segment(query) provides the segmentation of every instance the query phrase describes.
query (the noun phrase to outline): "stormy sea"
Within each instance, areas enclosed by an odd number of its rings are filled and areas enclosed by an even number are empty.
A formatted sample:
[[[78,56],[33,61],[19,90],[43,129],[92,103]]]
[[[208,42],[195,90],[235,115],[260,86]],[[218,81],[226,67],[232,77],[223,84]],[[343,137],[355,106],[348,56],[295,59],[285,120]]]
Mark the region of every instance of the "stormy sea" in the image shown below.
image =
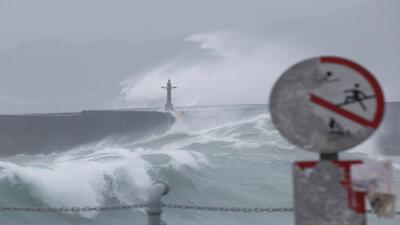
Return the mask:
[[[19,155],[0,159],[0,207],[85,207],[119,205],[142,203],[146,201],[148,189],[156,180],[168,182],[171,191],[162,199],[166,203],[208,206],[248,207],[293,207],[292,172],[292,162],[299,160],[316,160],[318,155],[304,151],[287,142],[273,126],[267,105],[235,105],[237,106],[185,108],[176,117],[176,122],[170,130],[160,136],[149,136],[133,142],[118,142],[109,139],[57,153],[41,155]],[[145,209],[131,209],[96,212],[61,213],[57,212],[24,212],[0,211],[0,224],[11,225],[111,225],[143,225],[148,223]],[[255,213],[199,211],[165,208],[162,215],[163,220],[170,225],[236,225],[287,225],[294,224],[294,212]],[[386,126],[394,131],[385,131],[385,125],[365,143],[345,153],[340,153],[340,159],[392,159],[394,163],[394,174],[397,187],[396,193],[400,193],[400,155],[395,131],[399,135],[400,121],[392,119],[399,115],[392,114],[393,118],[385,117]],[[368,214],[368,224],[399,225],[400,214],[394,220],[378,219],[374,214]],[[400,201],[397,199],[397,208],[400,209]],[[380,137],[385,143],[380,144]]]

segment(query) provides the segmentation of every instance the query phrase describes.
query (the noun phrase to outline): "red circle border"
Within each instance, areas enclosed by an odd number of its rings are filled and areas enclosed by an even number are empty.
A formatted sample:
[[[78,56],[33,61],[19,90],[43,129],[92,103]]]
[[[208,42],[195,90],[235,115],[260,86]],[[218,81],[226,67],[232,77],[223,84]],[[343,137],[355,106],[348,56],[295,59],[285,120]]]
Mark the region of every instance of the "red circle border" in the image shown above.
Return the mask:
[[[350,60],[338,57],[331,56],[328,56],[324,57],[320,57],[320,62],[323,63],[328,63],[339,64],[350,68],[354,70],[364,77],[370,84],[372,87],[376,95],[377,105],[377,109],[375,113],[374,119],[371,122],[372,127],[376,129],[380,124],[383,118],[385,105],[384,104],[384,95],[382,90],[378,82],[372,74],[366,69],[360,65]]]

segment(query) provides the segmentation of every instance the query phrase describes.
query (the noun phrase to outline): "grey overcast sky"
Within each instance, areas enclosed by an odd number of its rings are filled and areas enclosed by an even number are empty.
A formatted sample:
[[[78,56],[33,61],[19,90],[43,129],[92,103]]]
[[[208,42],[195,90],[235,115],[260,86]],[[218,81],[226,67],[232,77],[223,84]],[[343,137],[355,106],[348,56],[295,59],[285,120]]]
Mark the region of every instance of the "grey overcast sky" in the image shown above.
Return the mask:
[[[120,108],[163,105],[164,93],[160,88],[169,77],[178,87],[174,94],[176,105],[236,104],[243,103],[267,103],[271,87],[282,72],[294,63],[306,58],[321,55],[337,55],[352,59],[362,64],[375,74],[384,89],[387,101],[399,101],[400,39],[400,0],[342,0],[332,1],[310,0],[295,1],[283,0],[244,0],[240,1],[230,0],[170,0],[166,1],[104,0],[0,0],[0,113],[62,112],[90,109]]]

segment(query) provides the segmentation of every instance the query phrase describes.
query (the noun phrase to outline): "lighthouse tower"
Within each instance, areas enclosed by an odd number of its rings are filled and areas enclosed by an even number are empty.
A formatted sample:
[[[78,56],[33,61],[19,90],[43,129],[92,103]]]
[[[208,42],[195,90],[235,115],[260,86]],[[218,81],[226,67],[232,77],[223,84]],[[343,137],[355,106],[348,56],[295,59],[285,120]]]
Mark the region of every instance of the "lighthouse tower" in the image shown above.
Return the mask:
[[[168,111],[173,111],[174,109],[173,110],[173,105],[171,99],[171,95],[172,89],[178,88],[176,86],[172,86],[170,80],[168,80],[167,85],[166,87],[162,87],[162,88],[167,90],[167,103],[165,105],[165,110]]]

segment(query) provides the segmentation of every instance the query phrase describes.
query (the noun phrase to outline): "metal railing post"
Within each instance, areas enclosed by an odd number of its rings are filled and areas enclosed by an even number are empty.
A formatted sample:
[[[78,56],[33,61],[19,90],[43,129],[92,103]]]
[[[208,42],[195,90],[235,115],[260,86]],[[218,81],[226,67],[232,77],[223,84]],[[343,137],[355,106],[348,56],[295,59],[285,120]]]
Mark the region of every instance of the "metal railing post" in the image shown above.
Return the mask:
[[[169,187],[167,183],[160,181],[158,181],[152,185],[149,191],[148,204],[147,212],[148,216],[148,225],[165,225],[165,224],[161,219],[162,210],[161,205],[161,200],[162,196],[167,194],[169,191]]]

